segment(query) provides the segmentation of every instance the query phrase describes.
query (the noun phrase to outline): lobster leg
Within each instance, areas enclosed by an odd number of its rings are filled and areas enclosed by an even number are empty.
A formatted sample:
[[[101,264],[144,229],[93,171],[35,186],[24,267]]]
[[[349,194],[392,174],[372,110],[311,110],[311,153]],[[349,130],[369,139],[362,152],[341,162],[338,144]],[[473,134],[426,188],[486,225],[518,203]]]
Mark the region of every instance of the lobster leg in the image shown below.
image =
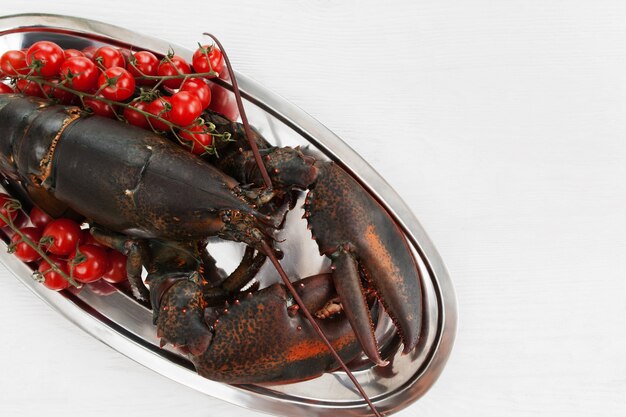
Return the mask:
[[[127,256],[127,275],[135,296],[141,300],[149,300],[149,292],[145,286],[141,278],[142,266],[147,255],[146,254],[145,242],[138,240],[129,240],[124,243],[126,249],[123,253]]]
[[[266,260],[266,255],[259,253],[255,254],[255,250],[251,247],[247,247],[241,262],[237,268],[223,281],[219,285],[204,289],[204,298],[210,303],[214,301],[220,301],[243,289],[255,277]]]
[[[121,235],[96,227],[92,227],[90,231],[92,235],[98,242],[127,256],[127,277],[131,286],[133,293],[137,299],[145,301],[150,301],[150,293],[141,279],[142,265],[146,263],[148,258],[146,245],[145,241],[138,239],[129,239],[126,235]]]
[[[202,274],[204,278],[210,286],[216,286],[220,284],[226,277],[226,273],[223,269],[217,268],[216,261],[213,257],[208,251],[205,244],[203,245],[199,242],[199,248],[200,258],[202,262],[203,266]]]

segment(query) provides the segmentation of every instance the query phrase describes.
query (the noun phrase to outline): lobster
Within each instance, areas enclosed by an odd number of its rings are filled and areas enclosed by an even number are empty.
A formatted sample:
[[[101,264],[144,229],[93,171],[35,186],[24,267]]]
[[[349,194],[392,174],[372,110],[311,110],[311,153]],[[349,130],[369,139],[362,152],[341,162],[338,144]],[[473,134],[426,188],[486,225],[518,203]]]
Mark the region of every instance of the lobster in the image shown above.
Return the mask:
[[[257,132],[253,135],[260,148],[274,186],[271,190],[243,186],[261,182],[252,157],[241,146],[243,126],[209,114],[219,130],[229,131],[235,139],[220,162],[212,164],[190,154],[156,134],[113,120],[83,114],[78,108],[55,105],[43,100],[7,94],[0,96],[0,125],[4,127],[0,147],[0,170],[4,176],[21,187],[35,204],[52,213],[68,208],[82,215],[106,232],[93,231],[102,240],[129,253],[129,279],[138,297],[151,298],[159,335],[190,351],[199,374],[227,382],[256,381],[284,382],[311,377],[337,366],[303,321],[293,326],[297,313],[291,318],[287,297],[280,286],[262,290],[244,300],[215,327],[215,311],[206,300],[238,297],[241,284],[251,279],[265,255],[274,259],[283,255],[273,247],[273,234],[280,226],[285,213],[268,214],[286,203],[292,208],[295,194],[308,188],[304,212],[321,253],[331,258],[331,273],[304,279],[304,287],[318,288],[320,295],[307,300],[320,318],[326,315],[320,301],[330,299],[335,290],[355,339],[346,333],[346,326],[337,331],[327,329],[341,356],[353,358],[356,345],[376,364],[385,364],[378,351],[367,294],[376,296],[397,327],[406,353],[414,349],[419,339],[421,320],[421,290],[418,269],[402,232],[376,200],[336,164],[322,160],[308,150],[271,147]],[[210,255],[200,250],[196,255],[205,260],[200,264],[187,263],[181,247],[199,247],[211,236],[244,243],[257,254],[241,261],[247,271],[209,285],[197,277],[198,270],[210,269]],[[254,358],[258,374],[246,378],[237,363],[243,363],[259,340],[241,333],[246,322],[248,331],[259,325],[264,329],[263,344],[273,343],[277,333],[280,341],[292,340],[294,344],[282,347],[282,355],[264,353]],[[143,283],[140,274],[142,264],[150,267],[149,291]],[[229,352],[216,357],[206,352],[216,346]],[[186,268],[158,269],[172,264],[173,258]],[[173,311],[184,310],[196,318],[191,321]],[[212,362],[229,372],[214,373]],[[228,348],[234,338],[239,348]],[[290,363],[301,364],[295,368],[285,366]]]

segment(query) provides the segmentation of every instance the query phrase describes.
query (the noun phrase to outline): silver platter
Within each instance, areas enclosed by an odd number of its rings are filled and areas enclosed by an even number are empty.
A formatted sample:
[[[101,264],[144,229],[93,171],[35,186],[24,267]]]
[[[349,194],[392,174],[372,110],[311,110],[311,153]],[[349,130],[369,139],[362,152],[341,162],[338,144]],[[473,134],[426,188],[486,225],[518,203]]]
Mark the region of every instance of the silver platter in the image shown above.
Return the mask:
[[[420,398],[434,383],[442,371],[452,348],[456,330],[457,314],[454,290],[444,265],[434,246],[412,212],[393,189],[357,154],[338,137],[302,110],[243,75],[237,74],[249,119],[275,145],[312,146],[348,171],[387,209],[403,230],[411,245],[421,270],[425,309],[422,338],[414,354],[402,355],[398,349],[398,341],[386,316],[381,318],[377,331],[384,356],[391,362],[387,368],[378,368],[362,361],[351,364],[355,375],[378,409],[386,415],[400,411]],[[330,373],[308,381],[284,385],[226,385],[199,377],[185,357],[170,349],[160,349],[151,320],[151,311],[137,303],[122,290],[106,296],[98,295],[86,288],[79,292],[54,292],[33,281],[29,267],[1,249],[0,259],[21,282],[58,312],[92,336],[139,363],[173,380],[206,394],[237,405],[282,416],[333,416],[339,414],[358,416],[372,415],[371,411],[342,372]],[[82,49],[87,46],[108,44],[135,49],[142,49],[164,54],[172,47],[170,43],[101,22],[57,15],[24,14],[0,18],[0,53],[10,49],[20,49],[40,40],[52,40],[66,48]],[[281,249],[285,252],[284,267],[291,277],[302,277],[316,273],[326,266],[324,259],[319,256],[297,209],[288,218],[286,228],[279,238],[285,240]],[[235,267],[242,254],[242,245],[216,241],[210,249],[221,267],[228,270]],[[277,274],[265,266],[261,272],[263,285],[278,281]],[[174,46],[176,53],[188,59],[192,52],[181,47]]]

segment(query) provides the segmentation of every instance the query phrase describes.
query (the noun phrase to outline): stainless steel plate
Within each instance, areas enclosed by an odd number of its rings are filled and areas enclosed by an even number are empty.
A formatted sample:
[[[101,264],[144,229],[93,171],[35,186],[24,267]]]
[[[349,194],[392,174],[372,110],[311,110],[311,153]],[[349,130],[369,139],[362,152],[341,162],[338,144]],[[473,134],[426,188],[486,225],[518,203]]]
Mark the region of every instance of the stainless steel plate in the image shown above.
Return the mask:
[[[382,369],[363,362],[354,365],[355,375],[379,410],[387,414],[399,411],[414,402],[430,388],[441,372],[450,353],[455,336],[457,315],[455,296],[448,274],[434,246],[411,211],[390,186],[359,156],[334,134],[300,109],[246,77],[237,74],[251,123],[275,144],[312,146],[343,167],[380,201],[401,227],[411,245],[422,273],[425,310],[423,332],[418,348],[411,354],[402,356],[388,318],[383,317],[377,335],[382,344],[383,353],[392,364]],[[230,385],[217,383],[197,376],[189,362],[173,350],[160,349],[151,320],[151,312],[121,291],[105,297],[96,294],[86,288],[77,293],[50,291],[32,279],[30,268],[2,250],[0,259],[27,287],[64,316],[94,337],[150,369],[208,395],[249,408],[284,416],[331,416],[341,412],[352,415],[371,415],[370,410],[343,373],[334,372],[312,380],[286,385]],[[38,40],[53,40],[65,47],[80,49],[90,45],[108,44],[165,53],[172,44],[97,21],[54,15],[25,14],[0,18],[0,51],[23,48]],[[316,273],[325,266],[325,259],[319,256],[299,212],[295,211],[288,216],[288,223],[283,233],[286,271],[293,277],[302,277]],[[242,245],[217,241],[210,249],[222,267],[228,270],[235,266],[242,254]],[[261,272],[264,284],[278,281],[277,275],[266,266]],[[174,46],[176,52],[186,58],[191,58],[191,51]]]

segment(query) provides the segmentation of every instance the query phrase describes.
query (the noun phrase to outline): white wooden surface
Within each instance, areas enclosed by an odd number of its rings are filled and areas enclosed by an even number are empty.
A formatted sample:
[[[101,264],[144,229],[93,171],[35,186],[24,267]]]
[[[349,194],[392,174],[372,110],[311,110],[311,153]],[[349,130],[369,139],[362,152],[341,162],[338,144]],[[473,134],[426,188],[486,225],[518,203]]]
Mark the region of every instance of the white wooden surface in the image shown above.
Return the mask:
[[[102,20],[192,47],[207,29],[221,36],[237,68],[304,108],[351,144],[402,194],[428,231],[446,261],[459,295],[460,323],[457,342],[448,366],[432,391],[400,416],[614,416],[626,414],[626,262],[626,4],[621,1],[346,1],[110,1],[103,3],[62,1],[2,2],[2,13],[43,12],[78,15]],[[200,395],[153,373],[94,340],[59,317],[3,270],[0,274],[0,416],[197,416],[258,415]]]

